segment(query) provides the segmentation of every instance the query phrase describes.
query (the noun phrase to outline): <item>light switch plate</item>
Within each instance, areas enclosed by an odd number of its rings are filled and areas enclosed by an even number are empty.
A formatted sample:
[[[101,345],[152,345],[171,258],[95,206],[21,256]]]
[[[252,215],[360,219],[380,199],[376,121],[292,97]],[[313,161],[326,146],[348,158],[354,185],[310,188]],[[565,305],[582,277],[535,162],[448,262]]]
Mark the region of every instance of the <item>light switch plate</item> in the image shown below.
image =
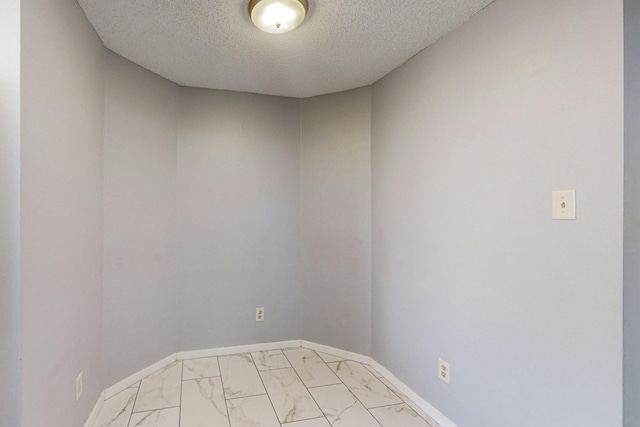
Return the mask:
[[[566,190],[564,191],[552,191],[552,219],[563,220],[576,220],[576,213],[575,190]]]

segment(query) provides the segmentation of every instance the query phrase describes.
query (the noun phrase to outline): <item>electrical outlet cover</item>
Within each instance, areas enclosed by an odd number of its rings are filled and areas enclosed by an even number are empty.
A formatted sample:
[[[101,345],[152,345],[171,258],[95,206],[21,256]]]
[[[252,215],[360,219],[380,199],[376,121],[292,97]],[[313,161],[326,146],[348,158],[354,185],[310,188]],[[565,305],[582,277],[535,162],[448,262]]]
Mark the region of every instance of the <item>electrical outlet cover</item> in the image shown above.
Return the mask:
[[[439,359],[438,364],[438,377],[443,381],[448,384],[450,384],[450,367],[449,363],[441,359]]]
[[[83,391],[83,372],[81,371],[76,378],[76,383],[75,392],[76,402],[79,401]]]

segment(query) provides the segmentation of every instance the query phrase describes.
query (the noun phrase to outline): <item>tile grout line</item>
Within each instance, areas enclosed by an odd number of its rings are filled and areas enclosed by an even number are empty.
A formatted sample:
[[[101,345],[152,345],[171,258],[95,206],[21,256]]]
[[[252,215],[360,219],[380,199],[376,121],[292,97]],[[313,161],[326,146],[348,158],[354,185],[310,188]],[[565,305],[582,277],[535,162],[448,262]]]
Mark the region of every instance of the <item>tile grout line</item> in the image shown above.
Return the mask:
[[[286,427],[292,425],[290,424],[299,423],[305,423],[308,421],[318,420],[322,420],[322,419],[326,420],[329,424],[331,427],[331,425],[325,415],[320,417],[317,417],[305,419],[304,420],[294,421],[287,423],[281,423],[281,427]]]
[[[131,413],[130,414],[129,419],[127,423],[127,427],[130,427],[132,417],[134,412],[133,411],[139,395],[142,383],[142,380],[141,380],[138,385],[138,386],[132,407]]]
[[[351,394],[362,406],[370,415],[373,419],[379,426],[384,427],[382,424],[374,415],[363,403],[351,389],[337,374],[337,371],[333,373],[341,380],[343,384]],[[346,361],[338,362],[333,362],[338,364],[339,367],[339,364],[347,362],[349,360],[344,360]],[[352,361],[352,362],[361,364],[362,365],[361,363],[356,361]],[[390,389],[389,391],[393,393]],[[331,369],[331,367],[328,368]]]
[[[181,381],[185,382],[192,381],[196,381],[204,379],[220,378],[220,376],[204,376],[206,377],[192,378],[188,379],[184,379]]]
[[[418,415],[421,419],[425,421],[428,427],[435,427],[425,418],[417,411],[413,409],[405,399],[405,398],[415,405],[421,409],[418,405],[406,396],[399,390],[396,391],[383,382],[384,385],[393,393],[407,406]],[[383,376],[383,377],[387,382],[391,383],[387,378]],[[429,416],[424,410],[422,411]]]
[[[430,422],[423,417],[416,411],[411,408],[403,398],[404,397],[400,396],[393,390],[383,382],[379,379],[384,377],[386,381],[390,381],[383,376],[378,377],[372,372],[365,367],[367,366],[363,363],[347,359],[342,362],[331,362],[333,363],[337,363],[339,364],[348,361],[362,365],[369,372],[379,381],[394,395],[399,398],[401,402],[393,404],[377,406],[369,408],[365,406],[350,388],[345,384],[346,387],[379,424],[383,425],[371,411],[371,409],[375,409],[389,407],[394,406],[403,405],[407,407],[412,411],[416,413],[416,415],[426,423],[428,427],[433,427]],[[407,399],[409,398],[405,396]]]
[[[338,385],[343,385],[347,390],[354,398],[359,403],[367,410],[375,422],[382,427],[381,423],[374,417],[351,390],[337,374],[335,373],[324,359],[318,355],[317,351],[310,349],[306,349],[313,352],[320,360],[336,377],[341,382],[338,384],[329,384],[324,386],[312,387],[307,387],[307,391],[308,389],[313,388],[328,387]],[[324,414],[324,412],[319,404],[318,406]],[[315,401],[315,399],[311,393],[309,393]],[[327,420],[333,427],[333,424],[327,419]],[[342,361],[337,363],[341,363],[347,360]],[[326,419],[326,413],[325,416]],[[306,347],[301,347],[304,348]],[[355,362],[358,363],[360,362]],[[316,403],[317,405],[317,400]]]
[[[243,396],[233,397],[234,398],[225,399],[230,401],[232,400],[236,400],[240,399],[256,397],[268,395],[268,393],[258,393],[260,394],[255,394]]]
[[[255,352],[251,352],[249,353],[259,373],[265,371],[270,371],[275,370],[292,368],[292,366],[285,367],[279,368],[270,368],[268,367],[262,370],[258,369],[257,364],[254,357],[253,358],[253,353],[257,353],[262,352],[266,353],[279,351],[285,358],[289,364],[290,366],[291,364],[288,360],[284,354],[284,349],[279,349],[277,350],[259,351]]]
[[[283,423],[280,420],[277,412],[266,387],[264,383],[264,381],[258,369],[252,354],[250,354],[251,360],[253,361],[254,365],[255,368],[258,373],[258,377],[259,377],[264,389],[265,389],[266,395],[273,410],[277,420],[281,427]]]
[[[150,409],[136,412],[133,414],[142,414],[152,412],[156,412],[163,411],[169,409],[174,409],[179,408],[181,407],[177,405],[175,406],[169,406],[160,408]]]
[[[179,362],[181,364],[181,368],[180,389],[180,401],[179,412],[178,423],[178,427],[180,427],[181,423],[182,403],[183,386],[184,370],[184,362],[183,360]]]
[[[231,426],[230,415],[228,404],[225,393],[224,384],[224,383],[221,370],[220,365],[219,357],[216,358],[216,362],[218,365],[218,370],[220,373],[220,378],[222,389],[222,395],[225,405],[227,412],[227,419],[229,426]]]
[[[327,367],[340,381],[342,385],[346,387],[349,392],[364,409],[370,414],[373,419],[379,426],[384,427],[378,420],[360,400],[354,393],[346,383],[338,376],[336,372],[333,371],[327,362],[319,356],[315,350],[310,350],[317,354],[316,355]],[[332,362],[330,363],[336,363],[340,364],[349,360],[346,359],[342,361]],[[358,363],[362,363],[355,361],[351,362]],[[338,385],[337,383],[333,385]],[[330,384],[326,386],[331,386]],[[318,388],[320,387],[315,387]]]
[[[323,415],[323,417],[314,418],[312,419],[317,419],[324,418],[331,426],[331,424],[326,416],[326,415],[314,397],[310,392],[309,389],[304,383],[298,373],[293,367],[292,363],[291,362],[286,355],[284,351],[282,351],[283,355],[287,361],[288,361],[291,366],[291,368],[290,368],[299,380],[317,407]],[[303,348],[305,347],[300,347]]]

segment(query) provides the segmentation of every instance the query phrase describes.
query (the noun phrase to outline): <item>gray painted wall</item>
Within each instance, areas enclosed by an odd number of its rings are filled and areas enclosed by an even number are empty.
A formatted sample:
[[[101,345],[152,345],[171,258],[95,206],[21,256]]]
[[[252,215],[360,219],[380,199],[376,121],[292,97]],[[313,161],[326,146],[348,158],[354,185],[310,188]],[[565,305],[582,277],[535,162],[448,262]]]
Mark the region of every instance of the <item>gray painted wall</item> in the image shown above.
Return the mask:
[[[175,242],[176,222],[177,124],[178,86],[108,51],[106,59],[105,86],[104,209],[103,368],[105,384],[112,384],[131,374],[140,370],[176,351],[178,343]]]
[[[20,0],[6,0],[0,3],[0,82],[0,415],[0,427],[14,427],[20,425],[20,237],[20,96]]]
[[[21,233],[22,411],[22,427],[66,427],[83,425],[104,385],[101,378],[102,296],[102,231],[103,215],[102,198],[104,81],[103,76],[103,47],[75,0],[34,0],[22,2],[21,17]],[[75,377],[82,370],[84,374],[84,393],[79,402],[75,402]]]
[[[173,351],[302,338],[372,355],[460,426],[622,425],[622,167],[623,159],[622,0],[551,1],[499,0],[469,22],[370,88],[303,100],[186,88],[180,88],[110,53],[104,69],[104,50],[75,1],[38,0],[22,4],[22,261],[23,427],[82,425],[101,389]],[[627,326],[637,323],[631,310],[639,308],[635,269],[635,176],[634,121],[627,121],[626,246]],[[569,188],[578,190],[578,221],[550,221],[549,191]],[[626,407],[635,402],[637,327],[626,328]],[[0,198],[12,205],[13,217],[0,217],[0,227],[17,240],[15,162]],[[435,378],[438,356],[452,363],[452,385],[446,386]],[[73,402],[74,377],[83,369],[86,389],[80,403]],[[14,340],[12,367],[1,366],[0,375],[16,375],[17,344]],[[14,243],[0,261],[17,267]],[[266,306],[266,323],[254,323],[254,308]],[[369,276],[371,235],[373,239],[373,282]],[[626,103],[627,119],[635,116],[633,103]],[[17,318],[1,337],[16,332]],[[636,414],[627,411],[627,425],[633,425]],[[628,55],[627,68],[638,63]]]
[[[300,159],[301,181],[301,264],[302,268],[301,295],[302,337],[308,340],[364,354],[370,353],[371,321],[371,150],[370,144],[371,114],[371,86],[350,91],[301,100],[301,154]]]
[[[624,0],[625,54],[625,174],[624,192],[625,196],[624,215],[624,386],[624,415],[626,427],[635,427],[640,425],[640,77],[640,2],[636,0]]]
[[[299,339],[299,227],[299,128],[298,101],[293,99],[199,89],[180,88],[177,203],[178,227],[178,293],[180,325],[180,349],[196,349],[292,339]],[[266,307],[265,323],[255,323],[255,307]]]
[[[374,85],[372,122],[373,224],[372,356],[461,427],[622,425],[622,333],[623,101],[622,0],[498,0],[465,24]],[[551,221],[551,190],[577,189],[578,220]],[[451,386],[437,380],[438,356],[451,363]]]

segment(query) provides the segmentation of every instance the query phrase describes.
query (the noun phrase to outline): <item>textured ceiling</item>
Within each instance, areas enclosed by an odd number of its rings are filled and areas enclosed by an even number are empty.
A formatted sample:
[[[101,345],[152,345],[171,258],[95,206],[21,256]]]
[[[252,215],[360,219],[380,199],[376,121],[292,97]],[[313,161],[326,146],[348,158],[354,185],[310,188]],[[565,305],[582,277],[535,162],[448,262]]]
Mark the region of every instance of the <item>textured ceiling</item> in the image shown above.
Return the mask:
[[[134,62],[180,85],[297,97],[306,97],[364,86],[373,83],[462,23],[494,0],[309,0],[309,13],[304,23],[294,31],[279,35],[271,35],[258,30],[251,22],[247,12],[248,0],[78,0],[106,47]]]

